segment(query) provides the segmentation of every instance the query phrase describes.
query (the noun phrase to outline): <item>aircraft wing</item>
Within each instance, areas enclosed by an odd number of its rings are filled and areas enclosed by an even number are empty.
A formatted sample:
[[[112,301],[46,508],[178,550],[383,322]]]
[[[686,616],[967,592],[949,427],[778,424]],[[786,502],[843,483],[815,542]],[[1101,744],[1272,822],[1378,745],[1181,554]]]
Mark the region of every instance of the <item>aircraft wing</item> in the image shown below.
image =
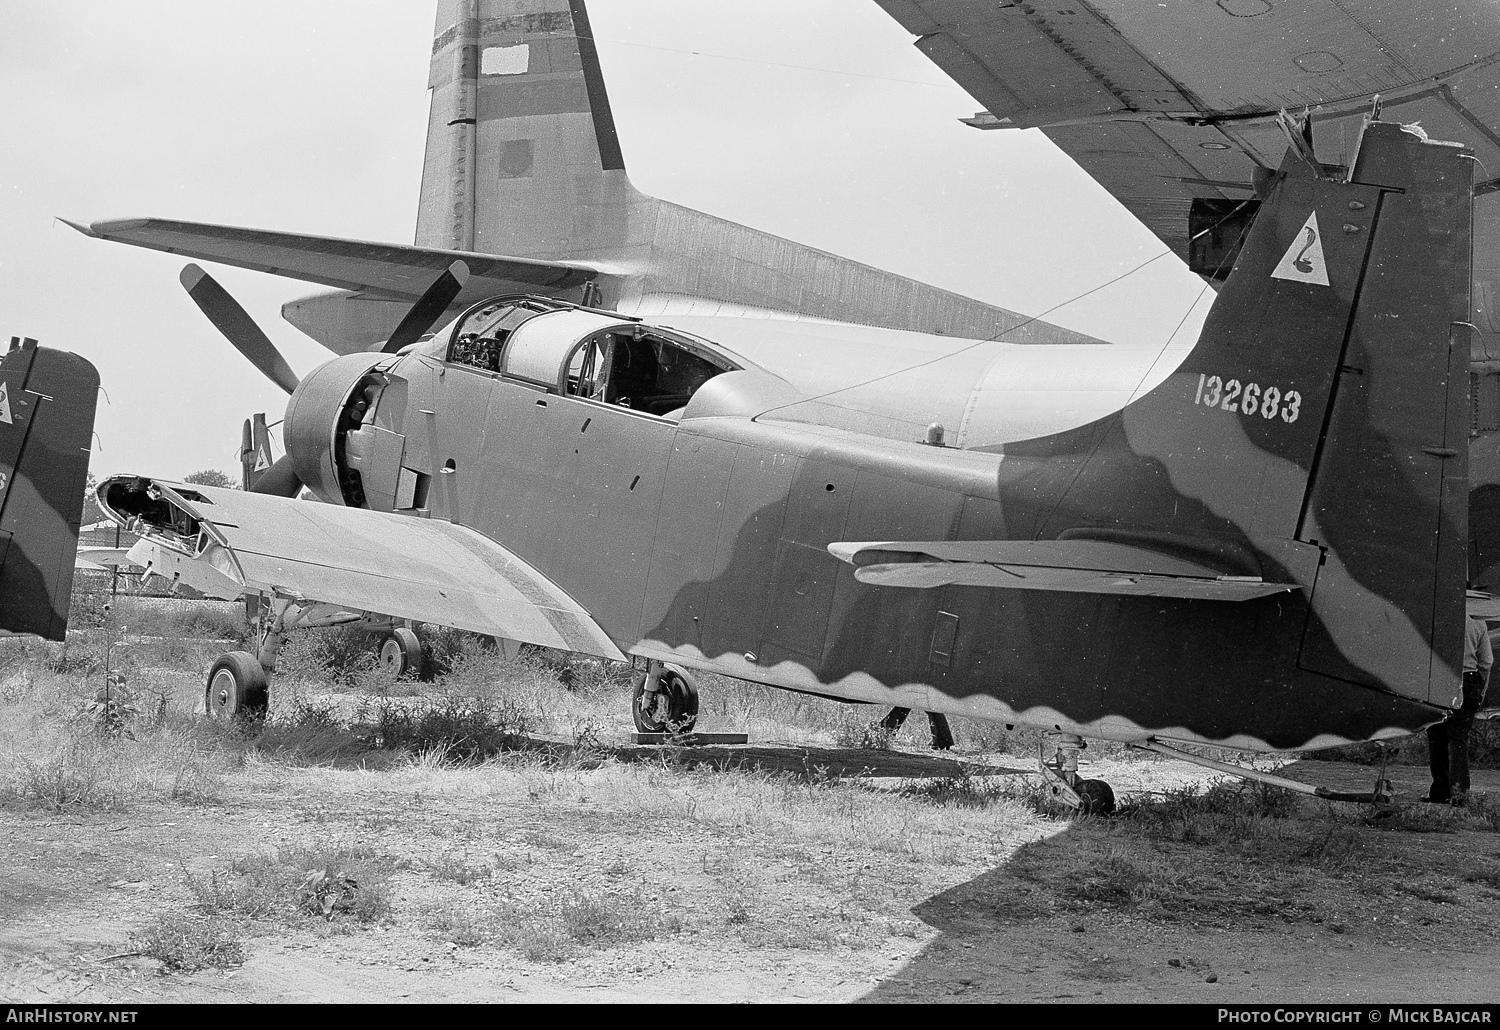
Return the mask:
[[[1500,181],[1500,93],[1492,87],[1500,55],[1500,6],[1489,0],[1460,0],[1436,5],[1370,0],[1193,0],[1035,0],[1021,4],[987,0],[875,0],[916,37],[916,45],[987,109],[966,122],[985,129],[1038,127],[1180,256],[1189,258],[1190,209],[1196,197],[1229,205],[1252,197],[1256,171],[1276,169],[1288,143],[1276,122],[1277,111],[1311,109],[1315,153],[1322,162],[1348,164],[1375,95],[1382,97],[1384,120],[1420,123],[1433,139],[1456,140],[1474,148],[1491,191]],[[1476,269],[1489,316],[1500,276],[1500,249],[1484,247]],[[1500,202],[1479,208],[1477,221],[1500,223]],[[1499,316],[1482,323],[1491,339],[1500,327]]]
[[[99,498],[105,513],[143,536],[130,552],[130,560],[160,575],[177,579],[211,596],[232,599],[250,591],[295,598],[442,625],[621,661],[625,657],[587,612],[552,582],[502,546],[471,529],[451,523],[275,496],[118,476],[99,486]]]
[[[597,271],[585,263],[543,261],[418,247],[150,218],[66,223],[89,237],[103,239],[331,286],[382,299],[415,301],[454,260],[465,260],[471,276],[456,304],[507,293],[550,293],[581,285],[595,277]]]
[[[1199,563],[1131,545],[1091,540],[1049,540],[1035,541],[836,542],[827,548],[835,557],[855,566],[858,581],[877,586],[931,588],[954,585],[998,589],[1012,589],[1232,601],[1243,601],[1296,589],[1296,584],[1268,583],[1259,577],[1228,575]]]

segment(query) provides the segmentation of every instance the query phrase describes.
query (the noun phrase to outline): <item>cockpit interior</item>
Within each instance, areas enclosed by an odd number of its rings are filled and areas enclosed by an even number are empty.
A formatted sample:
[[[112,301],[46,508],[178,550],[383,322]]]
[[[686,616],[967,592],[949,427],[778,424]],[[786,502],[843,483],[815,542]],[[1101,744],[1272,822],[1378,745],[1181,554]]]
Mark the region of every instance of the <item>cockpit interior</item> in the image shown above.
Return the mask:
[[[566,305],[544,298],[525,297],[486,301],[472,308],[420,350],[452,364],[527,383],[561,394],[621,407],[652,416],[676,420],[695,392],[710,378],[741,366],[695,338],[608,313]]]

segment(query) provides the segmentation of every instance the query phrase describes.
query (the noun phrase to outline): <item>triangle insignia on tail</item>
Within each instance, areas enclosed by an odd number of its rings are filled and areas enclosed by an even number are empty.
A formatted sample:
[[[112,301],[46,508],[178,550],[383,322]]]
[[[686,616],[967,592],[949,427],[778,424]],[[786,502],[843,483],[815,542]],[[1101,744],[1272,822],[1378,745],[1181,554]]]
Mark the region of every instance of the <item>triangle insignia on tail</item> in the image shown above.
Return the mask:
[[[11,412],[8,395],[8,385],[5,381],[0,381],[0,422],[8,424],[14,424]]]
[[[1317,212],[1313,211],[1272,273],[1272,278],[1316,284],[1326,286],[1330,285],[1317,219]]]

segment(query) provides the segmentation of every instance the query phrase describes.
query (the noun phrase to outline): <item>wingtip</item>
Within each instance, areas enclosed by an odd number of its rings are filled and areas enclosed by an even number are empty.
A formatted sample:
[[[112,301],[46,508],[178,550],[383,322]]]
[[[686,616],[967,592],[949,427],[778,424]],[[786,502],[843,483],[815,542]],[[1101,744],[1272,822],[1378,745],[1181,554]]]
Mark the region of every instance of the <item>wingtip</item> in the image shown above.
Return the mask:
[[[859,560],[859,556],[862,551],[875,550],[888,546],[888,542],[868,542],[836,541],[828,544],[827,549],[832,556],[848,564],[855,565],[865,564]]]
[[[93,230],[92,226],[77,222],[58,216],[56,216],[57,220],[86,236],[92,238],[100,238],[99,234]]]

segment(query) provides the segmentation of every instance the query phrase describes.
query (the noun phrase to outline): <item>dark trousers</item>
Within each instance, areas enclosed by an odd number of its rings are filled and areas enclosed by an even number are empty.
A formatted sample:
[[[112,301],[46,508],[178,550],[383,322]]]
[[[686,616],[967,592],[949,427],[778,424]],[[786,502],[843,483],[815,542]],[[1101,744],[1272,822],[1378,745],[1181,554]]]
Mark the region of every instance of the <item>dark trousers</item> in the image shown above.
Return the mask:
[[[1463,679],[1463,705],[1445,720],[1427,729],[1432,786],[1429,796],[1432,800],[1442,801],[1466,795],[1470,788],[1470,778],[1468,756],[1468,739],[1476,713],[1483,703],[1486,694],[1487,672],[1465,672]]]
[[[949,725],[943,713],[927,712],[932,740],[932,748],[940,750],[947,750],[953,748],[955,742]],[[882,721],[880,725],[893,733],[901,728],[912,709],[894,706]]]

